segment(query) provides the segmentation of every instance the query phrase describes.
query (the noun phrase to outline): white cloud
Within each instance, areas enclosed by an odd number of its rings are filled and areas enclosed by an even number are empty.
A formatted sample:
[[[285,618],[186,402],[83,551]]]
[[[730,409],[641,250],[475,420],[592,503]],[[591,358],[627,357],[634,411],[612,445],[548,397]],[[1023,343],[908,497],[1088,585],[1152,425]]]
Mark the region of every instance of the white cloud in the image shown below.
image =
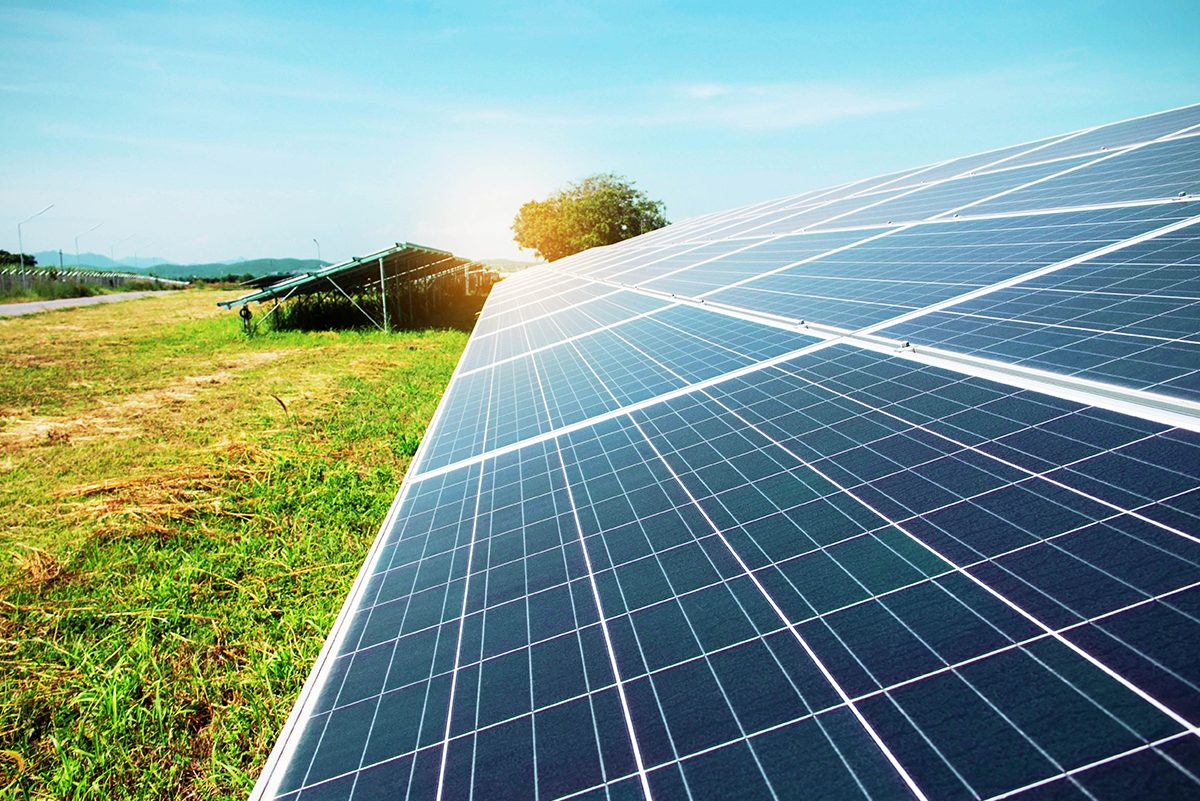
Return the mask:
[[[561,98],[544,98],[518,108],[481,105],[452,111],[449,116],[456,121],[481,125],[523,125],[597,129],[664,127],[694,127],[756,131],[764,131],[811,127],[847,118],[906,111],[923,105],[914,96],[865,90],[855,87],[813,83],[742,83],[701,82],[693,84],[623,88],[574,99],[566,106]]]
[[[853,87],[811,83],[718,84],[706,83],[686,86],[676,93],[681,100],[669,104],[659,113],[661,120],[677,123],[755,131],[810,127],[847,118],[892,113],[919,107],[919,102],[904,95],[863,90]]]
[[[728,93],[732,90],[728,85],[717,83],[699,83],[684,87],[684,93],[691,97],[701,99],[706,99],[723,95]]]

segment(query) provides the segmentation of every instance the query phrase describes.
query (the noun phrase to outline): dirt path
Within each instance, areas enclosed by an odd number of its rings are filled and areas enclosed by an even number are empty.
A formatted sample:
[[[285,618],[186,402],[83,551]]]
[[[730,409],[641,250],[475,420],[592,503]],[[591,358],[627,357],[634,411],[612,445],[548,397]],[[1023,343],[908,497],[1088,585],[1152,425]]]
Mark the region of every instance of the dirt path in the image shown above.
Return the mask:
[[[0,304],[0,317],[25,315],[55,309],[114,302],[156,295],[168,290],[156,290],[119,293],[86,297],[16,303]]]
[[[145,418],[161,414],[173,404],[180,404],[195,400],[205,387],[222,384],[236,377],[239,371],[273,362],[290,354],[294,351],[281,350],[252,352],[240,355],[236,363],[218,363],[216,372],[183,376],[167,386],[135,393],[120,399],[105,399],[96,407],[83,414],[27,417],[6,416],[0,409],[0,455],[49,441],[84,441],[100,437],[111,438],[135,436],[140,432]],[[5,464],[0,459],[0,469]]]

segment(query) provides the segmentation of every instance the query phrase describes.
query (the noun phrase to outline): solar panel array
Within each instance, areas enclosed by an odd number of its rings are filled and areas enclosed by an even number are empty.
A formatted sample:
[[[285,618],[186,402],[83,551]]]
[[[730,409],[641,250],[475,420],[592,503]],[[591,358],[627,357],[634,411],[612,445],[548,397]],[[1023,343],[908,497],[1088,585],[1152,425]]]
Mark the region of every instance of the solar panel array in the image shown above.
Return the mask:
[[[255,791],[259,797],[286,799],[783,799],[787,798],[1080,799],[1200,797],[1200,130],[1199,105],[694,219],[519,274],[495,287],[412,468]]]

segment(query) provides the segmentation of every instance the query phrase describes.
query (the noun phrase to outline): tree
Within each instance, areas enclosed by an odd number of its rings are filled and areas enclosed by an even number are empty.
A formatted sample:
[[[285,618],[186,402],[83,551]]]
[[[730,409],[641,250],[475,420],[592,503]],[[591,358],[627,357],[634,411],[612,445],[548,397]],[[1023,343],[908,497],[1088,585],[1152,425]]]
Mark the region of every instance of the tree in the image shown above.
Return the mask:
[[[21,263],[21,256],[24,255],[24,263],[26,267],[36,266],[36,259],[30,254],[11,253],[4,250],[0,250],[0,266],[7,265],[17,265]]]
[[[590,176],[555,193],[543,201],[532,200],[522,205],[513,223],[514,239],[520,247],[534,250],[547,261],[553,261],[593,247],[612,244],[668,225],[662,201],[651,200],[644,192],[635,188],[633,180],[611,173],[603,173]]]

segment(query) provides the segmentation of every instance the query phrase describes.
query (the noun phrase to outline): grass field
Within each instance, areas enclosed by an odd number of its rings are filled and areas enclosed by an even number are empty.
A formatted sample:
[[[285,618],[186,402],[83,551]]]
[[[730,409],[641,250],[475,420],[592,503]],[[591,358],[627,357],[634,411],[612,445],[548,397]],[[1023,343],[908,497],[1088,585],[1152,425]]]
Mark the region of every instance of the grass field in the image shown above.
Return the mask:
[[[0,302],[10,303],[85,297],[113,293],[162,289],[162,287],[150,281],[130,281],[120,286],[113,287],[70,280],[37,280],[27,287],[19,288],[14,287],[10,288],[0,287]]]
[[[0,798],[224,798],[248,793],[388,507],[467,338],[463,332],[268,334],[247,340],[233,315],[214,306],[230,293],[190,289],[148,299],[0,320],[0,730]]]

